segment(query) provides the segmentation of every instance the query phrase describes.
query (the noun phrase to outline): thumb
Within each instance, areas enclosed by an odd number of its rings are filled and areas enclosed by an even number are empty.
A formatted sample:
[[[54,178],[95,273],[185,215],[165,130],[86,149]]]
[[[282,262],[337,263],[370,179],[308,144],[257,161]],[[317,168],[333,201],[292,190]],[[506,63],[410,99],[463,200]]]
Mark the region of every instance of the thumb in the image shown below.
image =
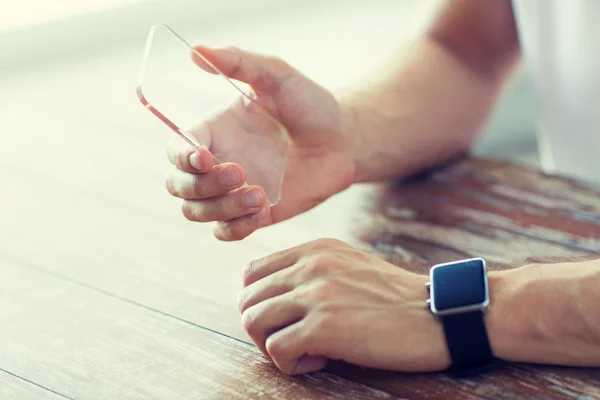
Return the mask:
[[[293,68],[280,59],[242,50],[234,47],[220,48],[213,48],[199,45],[194,47],[194,51],[192,55],[193,61],[202,69],[210,73],[217,74],[220,72],[229,78],[249,84],[257,92],[268,92],[273,93],[278,89],[281,82],[294,73]]]

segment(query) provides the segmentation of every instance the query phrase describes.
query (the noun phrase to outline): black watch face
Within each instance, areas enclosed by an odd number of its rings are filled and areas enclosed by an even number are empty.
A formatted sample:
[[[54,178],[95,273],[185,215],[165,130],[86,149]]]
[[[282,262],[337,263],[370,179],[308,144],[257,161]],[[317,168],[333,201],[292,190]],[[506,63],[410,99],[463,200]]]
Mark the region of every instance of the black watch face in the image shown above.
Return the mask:
[[[468,309],[481,308],[487,305],[488,299],[487,279],[485,261],[482,259],[478,258],[437,265],[431,269],[431,310],[439,314],[464,311]]]

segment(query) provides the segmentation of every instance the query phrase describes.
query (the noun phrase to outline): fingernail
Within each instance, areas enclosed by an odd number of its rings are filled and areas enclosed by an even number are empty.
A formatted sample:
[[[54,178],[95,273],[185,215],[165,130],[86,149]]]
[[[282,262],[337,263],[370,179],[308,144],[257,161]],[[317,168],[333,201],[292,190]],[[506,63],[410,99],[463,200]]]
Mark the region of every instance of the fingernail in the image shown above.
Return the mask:
[[[253,219],[259,221],[267,217],[268,213],[268,211],[266,207],[263,207],[260,211],[252,215]]]
[[[189,155],[189,161],[192,167],[198,170],[202,170],[203,168],[201,160],[199,154],[195,151]]]
[[[260,206],[262,204],[262,200],[263,200],[261,192],[257,189],[247,192],[244,196],[244,203],[247,208],[251,208]]]
[[[292,375],[296,375],[314,372],[323,369],[327,363],[327,358],[318,356],[302,356],[297,362],[292,372]]]
[[[241,176],[238,170],[234,167],[230,167],[223,171],[221,175],[221,180],[224,185],[229,186],[235,186],[239,184],[241,180]]]

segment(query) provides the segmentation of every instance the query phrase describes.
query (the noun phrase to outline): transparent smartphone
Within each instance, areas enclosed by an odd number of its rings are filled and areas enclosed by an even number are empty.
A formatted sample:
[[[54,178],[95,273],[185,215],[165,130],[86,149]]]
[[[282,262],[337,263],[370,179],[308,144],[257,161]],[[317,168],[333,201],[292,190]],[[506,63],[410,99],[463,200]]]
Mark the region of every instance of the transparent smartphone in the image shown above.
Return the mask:
[[[206,58],[169,27],[160,23],[151,28],[144,53],[137,94],[143,105],[169,128],[192,146],[206,146],[218,162],[235,162],[245,170],[246,184],[260,186],[266,193],[268,202],[272,205],[279,203],[281,192],[281,186],[289,144],[288,134],[284,126],[253,99],[250,86],[242,82],[231,80]]]

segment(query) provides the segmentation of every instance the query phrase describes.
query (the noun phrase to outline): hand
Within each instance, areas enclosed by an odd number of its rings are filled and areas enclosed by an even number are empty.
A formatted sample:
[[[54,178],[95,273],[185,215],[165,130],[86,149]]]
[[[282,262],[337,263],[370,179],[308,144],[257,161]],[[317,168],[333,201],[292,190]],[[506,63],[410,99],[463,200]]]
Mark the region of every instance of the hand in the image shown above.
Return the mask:
[[[241,240],[257,229],[284,220],[311,208],[350,185],[354,180],[354,165],[351,150],[351,140],[344,134],[343,123],[339,104],[330,93],[307,78],[281,60],[247,52],[235,48],[217,49],[197,47],[198,51],[230,78],[250,84],[256,104],[248,101],[239,101],[215,117],[203,122],[204,129],[190,132],[207,147],[191,147],[178,136],[174,136],[168,147],[169,160],[175,166],[166,178],[167,188],[172,195],[184,199],[182,210],[187,219],[199,222],[217,221],[215,235],[222,240]],[[260,105],[285,126],[289,134],[290,143],[282,184],[281,201],[271,208],[267,203],[265,191],[260,186],[244,185],[245,179],[251,172],[236,164],[228,162],[219,164],[215,161],[216,152],[226,153],[223,158],[238,159],[245,156],[241,141],[248,137],[238,122],[241,115],[252,115],[248,107]],[[225,135],[210,135],[216,125]],[[211,68],[196,58],[196,63],[204,69]],[[266,144],[261,151],[274,151]]]
[[[408,272],[336,240],[320,240],[277,253],[249,264],[244,273],[244,288],[239,297],[239,305],[245,329],[260,350],[286,374],[298,374],[316,371],[323,368],[330,358],[368,367],[407,371],[429,371],[446,369],[450,363],[442,328],[426,306],[427,291],[425,285],[428,277]]]

